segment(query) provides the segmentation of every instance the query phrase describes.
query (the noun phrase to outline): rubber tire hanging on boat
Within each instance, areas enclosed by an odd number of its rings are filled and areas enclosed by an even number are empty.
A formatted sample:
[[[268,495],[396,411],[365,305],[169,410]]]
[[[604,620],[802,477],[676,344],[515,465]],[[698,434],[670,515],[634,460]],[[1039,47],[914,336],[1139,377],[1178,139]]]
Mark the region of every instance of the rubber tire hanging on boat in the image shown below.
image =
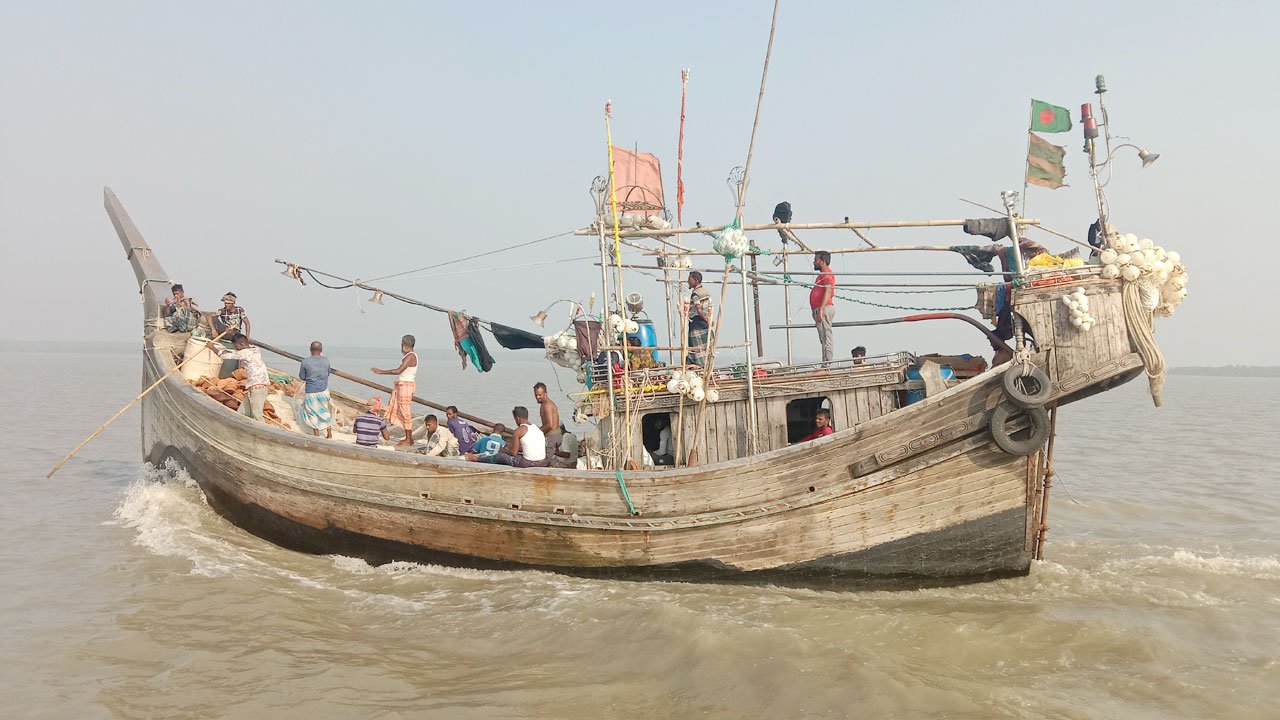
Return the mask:
[[[995,443],[1003,451],[1014,456],[1026,456],[1035,453],[1043,446],[1049,435],[1049,415],[1043,407],[1021,408],[1007,401],[999,404],[992,413],[989,423],[990,432]],[[1026,438],[1014,439],[1007,428],[1008,421],[1020,415],[1026,415],[1031,424],[1030,433]]]
[[[1047,374],[1038,367],[1031,365],[1029,374],[1024,375],[1024,366],[1013,366],[1006,370],[1002,377],[1003,391],[1008,401],[1021,408],[1035,408],[1042,407],[1052,395],[1052,389],[1050,380]]]

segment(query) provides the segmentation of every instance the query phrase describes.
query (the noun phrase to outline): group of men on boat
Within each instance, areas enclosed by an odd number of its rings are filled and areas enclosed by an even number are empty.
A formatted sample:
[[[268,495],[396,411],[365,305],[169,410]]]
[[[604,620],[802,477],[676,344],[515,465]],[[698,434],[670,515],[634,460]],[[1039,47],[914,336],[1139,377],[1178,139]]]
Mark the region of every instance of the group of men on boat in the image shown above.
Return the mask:
[[[813,268],[817,275],[810,290],[809,301],[810,311],[816,327],[821,348],[822,362],[828,365],[834,358],[835,341],[833,326],[835,311],[835,275],[831,268],[831,252],[820,250],[814,253]],[[685,306],[685,311],[688,318],[687,333],[688,354],[686,364],[705,366],[711,337],[712,304],[709,293],[703,283],[703,274],[697,270],[689,272],[686,282],[691,294]]]

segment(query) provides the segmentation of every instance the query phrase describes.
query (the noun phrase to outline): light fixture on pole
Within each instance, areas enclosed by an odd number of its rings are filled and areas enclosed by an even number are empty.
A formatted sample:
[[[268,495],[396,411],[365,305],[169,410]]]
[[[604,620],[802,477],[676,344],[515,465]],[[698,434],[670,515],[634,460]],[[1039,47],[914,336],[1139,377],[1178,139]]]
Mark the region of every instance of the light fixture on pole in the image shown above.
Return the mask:
[[[383,300],[384,294],[382,290],[375,290],[373,295],[370,299],[369,302],[376,304],[383,305]]]
[[[1126,147],[1131,147],[1138,151],[1138,157],[1142,162],[1142,167],[1145,168],[1155,162],[1161,156],[1157,153],[1152,153],[1145,149],[1130,143],[1123,143],[1112,148],[1112,154],[1116,150]]]
[[[530,317],[531,321],[540,327],[543,327],[548,316],[549,310],[559,303],[566,302],[576,305],[576,301],[565,299],[561,299],[555,301]]]

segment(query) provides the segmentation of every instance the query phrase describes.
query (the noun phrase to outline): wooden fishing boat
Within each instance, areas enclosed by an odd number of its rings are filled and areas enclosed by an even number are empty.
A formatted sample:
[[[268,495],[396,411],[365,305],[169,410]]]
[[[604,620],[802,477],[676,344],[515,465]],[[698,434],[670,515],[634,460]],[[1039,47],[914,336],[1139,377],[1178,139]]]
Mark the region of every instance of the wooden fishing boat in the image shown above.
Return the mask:
[[[1055,408],[1131,380],[1147,368],[1159,380],[1158,351],[1151,339],[1151,311],[1138,304],[1136,283],[1102,277],[1099,266],[1066,269],[1020,285],[1012,306],[1034,340],[1013,360],[962,380],[947,380],[934,366],[902,354],[860,364],[747,368],[741,378],[718,375],[719,398],[685,405],[675,394],[643,390],[666,381],[663,375],[638,380],[614,377],[627,391],[593,396],[588,403],[607,445],[616,449],[603,470],[519,469],[346,445],[255,422],[228,410],[174,374],[142,402],[143,457],[156,464],[172,460],[190,473],[217,512],[244,529],[287,548],[310,552],[481,568],[541,569],[583,575],[684,580],[746,580],[805,585],[895,585],[948,584],[1026,574],[1043,545],[1054,428],[1043,425]],[[175,367],[175,344],[155,322],[169,283],[165,269],[109,188],[104,199],[143,295],[143,384],[148,385]],[[699,464],[641,470],[648,417],[655,413],[683,415],[677,430],[683,448],[695,450]],[[808,422],[819,404],[833,413],[838,431],[815,441],[793,444],[797,421]],[[1061,297],[1077,290],[1087,296],[1094,327],[1082,333]],[[921,380],[907,378],[912,366],[924,370]]]

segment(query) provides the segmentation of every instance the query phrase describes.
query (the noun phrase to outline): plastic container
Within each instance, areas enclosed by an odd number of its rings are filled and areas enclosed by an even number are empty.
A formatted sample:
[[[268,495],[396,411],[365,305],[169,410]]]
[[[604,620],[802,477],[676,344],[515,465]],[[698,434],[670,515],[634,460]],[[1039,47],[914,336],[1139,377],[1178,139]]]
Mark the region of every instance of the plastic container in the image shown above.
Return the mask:
[[[186,344],[183,358],[187,360],[182,368],[181,373],[186,380],[190,382],[206,376],[218,379],[223,362],[222,358],[210,350],[206,346],[207,339],[191,337]]]
[[[922,389],[906,390],[906,404],[909,405],[924,400],[926,396],[926,390]],[[956,378],[952,365],[940,365],[940,377],[944,380],[955,380]],[[922,380],[919,367],[914,366],[907,368],[906,375],[907,380]]]
[[[653,348],[657,346],[657,334],[653,321],[647,318],[634,318],[639,326],[636,333],[628,333],[627,337],[634,337],[638,338],[641,346]],[[652,351],[653,360],[659,363],[659,351]]]

